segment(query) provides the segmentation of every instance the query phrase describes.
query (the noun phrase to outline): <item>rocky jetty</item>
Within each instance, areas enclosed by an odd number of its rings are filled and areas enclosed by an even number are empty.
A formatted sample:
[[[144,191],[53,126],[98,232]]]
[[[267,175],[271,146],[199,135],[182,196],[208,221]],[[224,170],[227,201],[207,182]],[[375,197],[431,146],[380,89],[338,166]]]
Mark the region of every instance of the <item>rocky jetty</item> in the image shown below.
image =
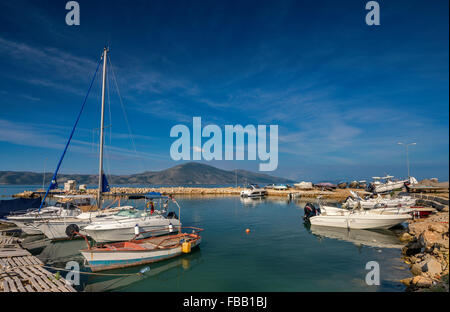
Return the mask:
[[[210,195],[233,196],[239,196],[241,192],[245,188],[237,187],[179,187],[176,186],[172,187],[111,187],[110,192],[104,194],[104,196],[119,196],[123,194],[143,195],[152,192],[159,192],[165,195],[180,195],[197,196]],[[297,199],[305,198],[306,199],[316,198],[320,196],[324,199],[328,199],[338,201],[342,201],[352,194],[350,194],[349,189],[338,189],[331,191],[317,189],[309,190],[299,190],[295,189],[281,190],[267,189],[268,196],[283,197],[288,198],[290,194]],[[49,193],[49,197],[56,195],[79,195],[81,194],[96,195],[98,190],[96,189],[88,189],[84,191],[77,190],[65,192],[55,191]],[[39,190],[35,192],[27,191],[13,195],[13,197],[27,197],[25,198],[35,197],[43,194],[46,190]],[[360,189],[358,193],[362,193]]]
[[[409,222],[407,231],[402,234],[399,238],[407,244],[402,250],[403,257],[405,262],[410,265],[410,270],[413,276],[400,281],[407,286],[407,291],[449,291],[449,222],[448,198],[446,204],[440,211],[427,218],[414,220]],[[439,202],[441,205],[444,201]]]

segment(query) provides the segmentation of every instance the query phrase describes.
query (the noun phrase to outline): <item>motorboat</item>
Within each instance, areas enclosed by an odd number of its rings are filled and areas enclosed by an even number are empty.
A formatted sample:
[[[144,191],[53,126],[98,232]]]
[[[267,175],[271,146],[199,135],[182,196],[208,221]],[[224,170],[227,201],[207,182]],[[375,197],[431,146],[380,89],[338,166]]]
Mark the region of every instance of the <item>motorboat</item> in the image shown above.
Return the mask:
[[[366,210],[346,209],[321,205],[318,207],[310,203],[305,206],[305,211],[304,220],[308,222],[312,225],[317,225],[353,229],[388,229],[411,219],[413,217],[408,214],[403,214]]]
[[[264,189],[255,184],[251,184],[245,190],[241,191],[240,196],[243,197],[263,197],[267,195],[267,191]]]
[[[352,196],[349,196],[345,202],[344,205],[349,208],[375,209],[380,208],[389,208],[410,207],[416,205],[416,199],[410,196],[403,196],[395,198],[384,198],[378,194],[376,198],[370,198],[364,199],[360,197],[356,192],[350,191]]]
[[[23,232],[29,235],[36,235],[43,234],[41,230],[37,228],[35,222],[54,220],[62,218],[75,217],[83,213],[83,210],[87,207],[91,207],[91,201],[94,196],[84,195],[56,195],[57,201],[54,205],[48,206],[41,209],[36,208],[27,210],[26,212],[15,212],[5,217],[9,221],[16,224]]]
[[[152,236],[156,236],[168,234],[176,231],[182,225],[175,212],[170,212],[166,214],[162,213],[151,213],[147,211],[133,210],[120,212],[112,218],[94,221],[83,228],[83,233],[98,242],[113,242],[130,240],[136,233],[142,232],[142,237],[145,238]]]
[[[39,220],[35,221],[30,225],[38,230],[48,238],[52,240],[63,240],[72,238],[68,229],[69,226],[77,231],[83,232],[83,228],[94,222],[106,221],[118,219],[122,219],[127,217],[126,212],[135,209],[133,206],[120,206],[122,207],[117,207],[82,213],[74,217],[72,216],[67,216],[46,220]]]
[[[314,188],[312,182],[307,182],[303,181],[299,183],[295,183],[294,186],[295,188],[305,190],[310,190]]]
[[[394,190],[403,188],[405,185],[405,183],[411,183],[413,181],[418,181],[413,177],[408,178],[410,179],[402,180],[393,180],[394,176],[388,175],[384,176],[386,177],[372,177],[375,181],[369,184],[367,188],[368,191],[375,193],[383,193],[390,192]]]
[[[316,225],[354,229],[388,229],[413,218],[408,214],[386,214],[364,211],[338,211],[332,212],[322,209],[323,212],[319,215],[311,217],[309,221],[312,225]]]
[[[281,185],[276,185],[272,188],[275,190],[288,190],[288,186],[287,185],[279,184]]]

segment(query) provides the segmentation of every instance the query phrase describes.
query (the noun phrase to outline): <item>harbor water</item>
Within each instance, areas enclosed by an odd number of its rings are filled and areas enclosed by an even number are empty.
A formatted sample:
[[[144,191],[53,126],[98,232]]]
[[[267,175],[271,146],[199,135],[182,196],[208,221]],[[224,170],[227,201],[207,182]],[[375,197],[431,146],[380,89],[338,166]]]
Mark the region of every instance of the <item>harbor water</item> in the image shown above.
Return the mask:
[[[398,280],[410,276],[408,268],[401,259],[401,245],[393,231],[351,231],[329,228],[311,228],[302,221],[304,202],[278,198],[252,199],[219,196],[189,197],[178,196],[177,200],[181,206],[181,220],[184,226],[204,227],[201,246],[190,253],[177,258],[157,263],[117,270],[105,271],[110,274],[128,274],[132,275],[100,276],[82,274],[78,290],[91,291],[236,291],[240,292],[257,291],[395,291],[404,291],[404,287]],[[65,268],[67,261],[78,261],[82,270],[87,271],[78,250],[86,247],[83,240],[60,242],[49,242],[38,237],[27,237],[30,246],[34,246],[32,252],[50,266]],[[380,280],[378,285],[367,285],[366,278],[373,268],[366,266],[371,260],[379,264]],[[136,199],[133,204],[144,207],[144,202]],[[133,274],[141,270],[146,271],[142,274]]]

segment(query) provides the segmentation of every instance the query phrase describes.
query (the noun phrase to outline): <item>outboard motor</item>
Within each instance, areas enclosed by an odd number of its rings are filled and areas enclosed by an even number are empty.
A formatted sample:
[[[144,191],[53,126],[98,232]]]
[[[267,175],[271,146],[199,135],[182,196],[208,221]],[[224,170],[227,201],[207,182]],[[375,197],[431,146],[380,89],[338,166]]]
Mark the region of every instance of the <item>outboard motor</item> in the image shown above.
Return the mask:
[[[316,208],[312,203],[307,203],[304,208],[304,214],[303,219],[306,221],[310,219],[312,217],[320,214],[320,208]]]
[[[72,239],[78,234],[80,229],[79,229],[78,225],[74,224],[71,224],[67,226],[65,232],[67,236],[71,239]]]

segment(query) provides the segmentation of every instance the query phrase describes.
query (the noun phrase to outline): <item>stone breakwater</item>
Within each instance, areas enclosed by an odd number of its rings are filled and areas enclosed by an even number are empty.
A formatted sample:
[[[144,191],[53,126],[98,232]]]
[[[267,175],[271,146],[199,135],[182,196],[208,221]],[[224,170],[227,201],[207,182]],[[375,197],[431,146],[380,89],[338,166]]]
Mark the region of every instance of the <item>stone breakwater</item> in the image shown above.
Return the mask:
[[[143,195],[150,192],[159,192],[165,195],[177,195],[200,196],[206,195],[229,196],[239,196],[244,189],[240,187],[224,187],[216,188],[194,187],[155,187],[151,188],[133,187],[111,187],[110,192],[104,194],[104,196],[117,196],[123,194]],[[325,199],[329,199],[339,201],[345,200],[350,194],[349,189],[339,189],[332,191],[327,191],[318,189],[308,190],[298,190],[294,189],[284,190],[277,190],[267,189],[268,196],[275,196],[288,198],[289,194],[293,194],[296,199],[311,199],[320,196]],[[65,192],[64,195],[78,195],[82,194],[95,195],[97,194],[97,189],[88,189],[85,191],[75,191]],[[39,196],[40,192],[27,191],[14,195],[14,197],[32,197]],[[50,197],[56,194],[61,194],[61,192],[50,192]],[[361,193],[361,190],[355,190],[360,193]],[[38,190],[42,193],[44,190]]]
[[[402,250],[404,261],[409,264],[412,277],[401,280],[402,283],[407,286],[407,291],[449,291],[449,217],[448,198],[447,201],[439,201],[440,205],[447,203],[440,211],[424,219],[411,220],[408,225],[408,229],[399,238],[407,244]]]

